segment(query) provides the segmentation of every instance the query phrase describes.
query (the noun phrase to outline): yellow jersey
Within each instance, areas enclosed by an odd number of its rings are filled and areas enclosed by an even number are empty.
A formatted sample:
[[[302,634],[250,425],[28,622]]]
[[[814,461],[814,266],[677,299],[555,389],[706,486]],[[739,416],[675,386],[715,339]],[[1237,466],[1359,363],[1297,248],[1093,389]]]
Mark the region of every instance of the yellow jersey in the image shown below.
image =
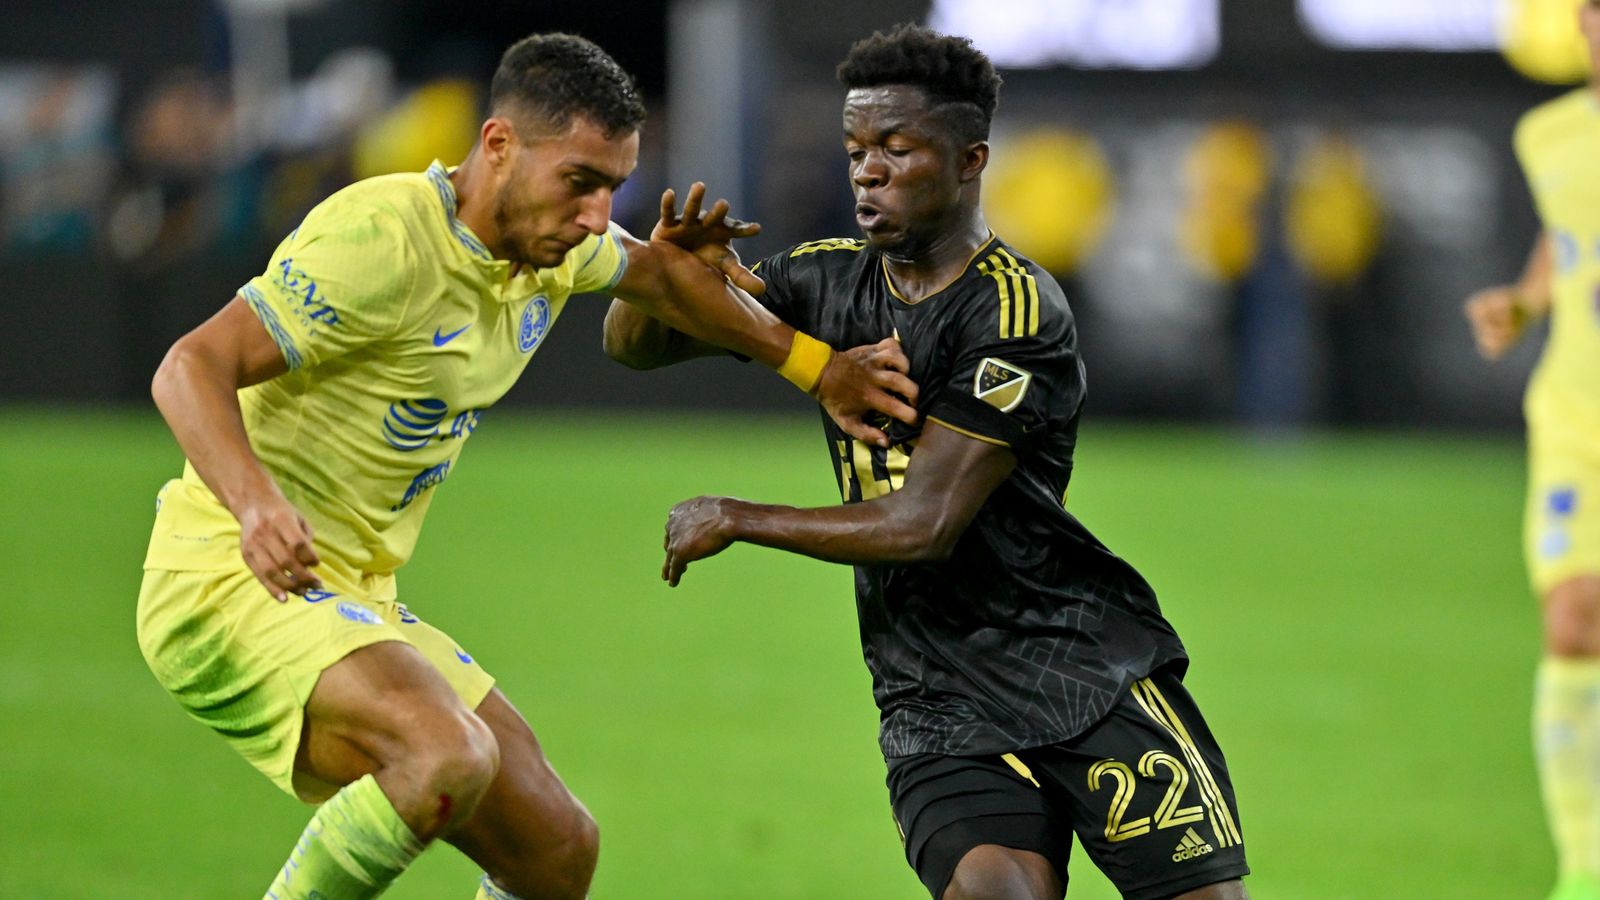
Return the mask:
[[[1549,337],[1525,397],[1525,413],[1530,427],[1575,432],[1600,440],[1600,169],[1600,104],[1591,88],[1586,87],[1536,107],[1524,116],[1516,129],[1515,146],[1549,241],[1554,278]]]
[[[366,573],[390,573],[410,557],[435,488],[447,479],[481,415],[513,385],[574,293],[608,291],[621,279],[628,261],[617,226],[576,246],[556,268],[514,271],[510,263],[496,259],[456,216],[456,196],[445,167],[436,162],[427,171],[361,180],[326,199],[277,248],[266,270],[238,291],[280,348],[290,371],[238,393],[250,445],[288,498],[313,526],[317,551],[325,562]],[[187,464],[183,476],[163,488],[145,568],[195,571],[240,567],[238,523]]]

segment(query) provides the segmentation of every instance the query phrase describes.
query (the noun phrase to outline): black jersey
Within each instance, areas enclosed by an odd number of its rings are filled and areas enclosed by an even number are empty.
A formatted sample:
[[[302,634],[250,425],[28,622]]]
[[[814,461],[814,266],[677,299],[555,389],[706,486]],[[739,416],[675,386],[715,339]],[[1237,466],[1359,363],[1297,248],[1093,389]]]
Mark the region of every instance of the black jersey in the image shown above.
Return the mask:
[[[1048,274],[995,238],[983,245],[953,284],[913,305],[895,294],[881,254],[857,239],[803,243],[757,264],[768,288],[760,301],[786,322],[840,349],[899,336],[920,390],[919,409],[924,419],[1014,450],[1018,465],[982,506],[947,561],[927,564],[857,566],[855,578],[861,639],[881,717],[880,744],[885,755],[997,753],[1068,740],[1101,719],[1133,681],[1170,662],[1186,660],[1182,643],[1160,612],[1153,590],[1133,568],[1106,548],[1064,508],[1085,384],[1072,315],[1060,288]],[[845,502],[867,501],[899,488],[921,428],[891,422],[889,450],[854,442],[824,416],[829,451]]]

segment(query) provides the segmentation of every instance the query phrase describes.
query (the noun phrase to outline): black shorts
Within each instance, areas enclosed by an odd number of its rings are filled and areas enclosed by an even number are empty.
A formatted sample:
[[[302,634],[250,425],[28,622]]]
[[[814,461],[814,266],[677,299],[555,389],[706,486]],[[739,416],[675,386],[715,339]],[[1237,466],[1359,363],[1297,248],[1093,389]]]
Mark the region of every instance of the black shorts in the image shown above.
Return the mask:
[[[907,858],[935,899],[941,897],[962,857],[975,846],[990,844],[1036,852],[1049,859],[1065,884],[1072,834],[1076,834],[1089,856],[1128,900],[1157,900],[1248,874],[1234,793],[1222,753],[1186,690],[1173,672],[1165,668],[1138,682],[1097,725],[1067,742],[992,756],[959,757],[930,754],[889,758],[887,779],[894,816],[904,839]]]

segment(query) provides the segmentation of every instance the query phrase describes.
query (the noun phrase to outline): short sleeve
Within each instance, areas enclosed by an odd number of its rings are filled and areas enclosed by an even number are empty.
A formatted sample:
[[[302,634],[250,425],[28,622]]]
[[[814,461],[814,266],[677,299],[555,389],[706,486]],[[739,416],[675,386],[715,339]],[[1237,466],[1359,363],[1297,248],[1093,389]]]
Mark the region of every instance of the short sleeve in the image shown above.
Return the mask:
[[[1525,173],[1529,171],[1536,151],[1536,121],[1539,110],[1536,109],[1524,114],[1518,121],[1513,132],[1512,148],[1519,164]]]
[[[924,417],[967,435],[1023,453],[1038,445],[1046,436],[1068,425],[1078,412],[1084,396],[1084,374],[1076,348],[1075,327],[1065,300],[1055,282],[1019,270],[1002,279],[985,278],[967,299],[962,314],[945,336],[950,343],[950,365],[922,390],[931,396]]]
[[[751,271],[762,279],[765,285],[763,294],[754,298],[782,321],[793,325],[794,286],[789,278],[792,247],[779,253],[761,260],[751,266]]]
[[[611,223],[603,235],[591,235],[569,253],[568,259],[577,261],[573,276],[573,293],[601,293],[610,291],[624,276],[628,263],[628,256],[622,242],[623,231],[617,224]]]
[[[296,231],[279,245],[266,270],[238,290],[277,344],[291,370],[309,367],[393,334],[404,315],[415,282],[417,259],[401,218],[389,208],[335,197],[316,207]]]

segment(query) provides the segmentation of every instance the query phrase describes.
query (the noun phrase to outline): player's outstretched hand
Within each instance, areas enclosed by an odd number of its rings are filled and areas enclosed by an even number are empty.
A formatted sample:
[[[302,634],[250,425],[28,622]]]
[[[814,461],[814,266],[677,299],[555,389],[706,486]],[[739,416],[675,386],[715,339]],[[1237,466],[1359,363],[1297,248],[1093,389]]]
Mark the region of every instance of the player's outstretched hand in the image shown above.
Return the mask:
[[[817,390],[818,398],[827,413],[839,427],[853,438],[882,448],[891,444],[886,432],[865,421],[868,413],[878,413],[909,425],[917,424],[918,414],[914,407],[918,394],[918,387],[909,377],[909,362],[898,339],[887,338],[880,342],[834,353],[824,369]]]
[[[313,531],[311,526],[287,500],[279,496],[248,505],[237,515],[241,528],[241,552],[245,561],[257,578],[278,601],[285,602],[290,593],[303,595],[307,590],[320,589],[323,585],[311,568],[321,562],[313,548]]]
[[[726,506],[734,501],[723,497],[702,496],[676,504],[668,514],[664,542],[665,558],[661,575],[670,586],[676,587],[689,563],[715,555],[732,543],[730,519]]]
[[[760,295],[765,289],[765,282],[743,265],[731,242],[735,239],[753,236],[760,233],[761,225],[727,217],[730,207],[726,200],[718,199],[708,212],[701,212],[705,191],[705,184],[697,181],[691,187],[686,198],[682,216],[677,215],[675,191],[669,188],[663,192],[659,219],[650,236],[651,240],[670,243],[694,254],[709,265],[720,271],[735,285],[754,295]]]
[[[1472,328],[1479,353],[1488,360],[1496,360],[1518,341],[1529,318],[1518,300],[1515,289],[1509,286],[1500,286],[1480,290],[1465,301],[1464,312]]]

